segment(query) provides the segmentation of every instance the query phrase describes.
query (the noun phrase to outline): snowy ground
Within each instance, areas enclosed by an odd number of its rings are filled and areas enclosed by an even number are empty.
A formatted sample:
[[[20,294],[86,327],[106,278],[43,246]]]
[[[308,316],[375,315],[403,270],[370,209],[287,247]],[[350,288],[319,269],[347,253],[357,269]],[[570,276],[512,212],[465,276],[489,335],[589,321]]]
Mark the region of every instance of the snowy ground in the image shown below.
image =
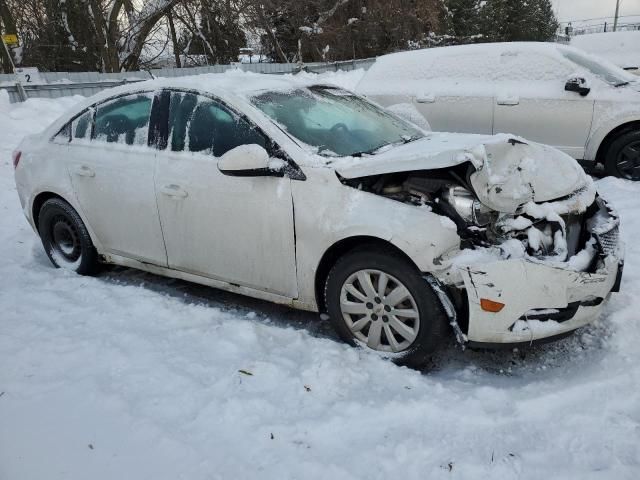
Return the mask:
[[[433,479],[442,478],[541,479],[640,479],[640,296],[640,243],[640,185],[608,178],[598,182],[599,189],[613,201],[621,212],[628,259],[621,293],[612,298],[601,321],[556,344],[514,352],[463,352],[451,342],[430,371],[418,372],[396,366],[367,353],[344,346],[316,316],[201,287],[120,268],[109,269],[96,278],[81,277],[52,268],[20,210],[13,180],[10,153],[23,134],[39,131],[75,100],[31,101],[11,107],[0,98],[0,480],[109,479],[351,479]]]

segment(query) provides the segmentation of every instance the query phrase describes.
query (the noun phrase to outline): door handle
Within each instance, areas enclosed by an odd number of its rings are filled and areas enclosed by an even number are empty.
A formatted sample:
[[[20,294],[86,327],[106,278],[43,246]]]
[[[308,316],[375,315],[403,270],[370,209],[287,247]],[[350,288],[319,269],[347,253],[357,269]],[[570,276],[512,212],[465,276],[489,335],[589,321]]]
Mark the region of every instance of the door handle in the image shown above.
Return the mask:
[[[79,176],[88,177],[95,177],[95,172],[89,167],[85,165],[79,165],[81,166],[76,166],[74,169],[74,173]]]
[[[160,192],[165,195],[174,198],[186,198],[188,195],[188,193],[178,185],[174,184],[164,185],[160,190]]]
[[[500,105],[510,106],[514,106],[519,104],[519,97],[515,96],[505,96],[501,97],[497,97],[497,104]]]
[[[416,96],[416,102],[419,103],[435,103],[435,96],[432,94],[420,94]]]

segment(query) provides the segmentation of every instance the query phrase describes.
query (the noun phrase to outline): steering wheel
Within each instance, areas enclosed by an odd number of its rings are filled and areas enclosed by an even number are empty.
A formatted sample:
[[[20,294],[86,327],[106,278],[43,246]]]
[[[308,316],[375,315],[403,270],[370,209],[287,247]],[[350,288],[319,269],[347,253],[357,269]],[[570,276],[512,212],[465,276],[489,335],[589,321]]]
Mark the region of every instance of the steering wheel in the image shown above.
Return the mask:
[[[346,124],[342,123],[338,123],[331,127],[330,132],[332,133],[336,133],[339,131],[346,132],[344,133],[349,132],[349,129]]]

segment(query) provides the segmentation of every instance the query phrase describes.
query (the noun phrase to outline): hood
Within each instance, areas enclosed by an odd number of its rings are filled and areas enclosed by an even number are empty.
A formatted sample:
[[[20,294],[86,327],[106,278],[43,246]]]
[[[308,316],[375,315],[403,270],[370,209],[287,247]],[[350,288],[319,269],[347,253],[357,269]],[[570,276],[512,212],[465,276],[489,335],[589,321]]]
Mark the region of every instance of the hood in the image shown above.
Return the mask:
[[[407,144],[390,148],[373,155],[355,158],[345,157],[335,161],[331,164],[338,174],[347,179],[397,172],[440,169],[470,162],[475,169],[470,178],[471,184],[479,200],[488,207],[501,212],[514,213],[522,204],[532,201],[539,203],[558,199],[567,196],[587,184],[587,176],[575,159],[552,147],[526,141],[518,137],[503,134],[490,136],[464,134],[432,133],[424,138]]]

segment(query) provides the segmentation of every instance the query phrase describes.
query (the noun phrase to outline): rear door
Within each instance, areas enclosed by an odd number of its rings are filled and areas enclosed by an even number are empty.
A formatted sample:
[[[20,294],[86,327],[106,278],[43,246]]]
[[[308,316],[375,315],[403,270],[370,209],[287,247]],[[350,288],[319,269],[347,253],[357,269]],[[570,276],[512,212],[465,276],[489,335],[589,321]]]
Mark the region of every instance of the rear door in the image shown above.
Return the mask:
[[[565,91],[564,86],[568,77],[574,73],[569,65],[541,51],[527,51],[511,50],[502,53],[498,65],[499,86],[494,107],[494,133],[510,133],[521,136],[529,140],[553,146],[578,159],[584,158],[585,146],[591,126],[594,104],[590,96],[582,97],[578,93]]]
[[[154,180],[156,161],[156,151],[148,146],[149,127],[154,95],[149,92],[128,95],[109,100],[86,111],[72,121],[67,166],[78,202],[96,236],[107,252],[162,266],[167,264],[165,248],[156,203]]]
[[[443,54],[435,59],[425,74],[425,79],[419,90],[415,92],[414,103],[418,110],[426,117],[434,131],[486,134],[491,134],[493,127],[493,83],[489,77],[491,58],[490,54],[484,55],[480,54],[458,53]]]

